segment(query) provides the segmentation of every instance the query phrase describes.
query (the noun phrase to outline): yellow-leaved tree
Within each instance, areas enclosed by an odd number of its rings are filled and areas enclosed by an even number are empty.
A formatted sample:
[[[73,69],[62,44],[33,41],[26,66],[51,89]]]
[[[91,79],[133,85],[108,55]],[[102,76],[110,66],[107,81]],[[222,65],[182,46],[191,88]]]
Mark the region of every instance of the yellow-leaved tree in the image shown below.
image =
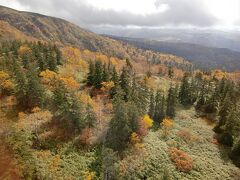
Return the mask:
[[[148,116],[150,115],[144,115],[143,120],[143,122],[145,126],[147,129],[151,128],[153,124],[153,120]]]
[[[14,90],[14,85],[10,78],[9,74],[3,71],[0,71],[0,94],[4,94],[2,95],[8,94]]]
[[[168,135],[169,131],[173,126],[174,123],[172,119],[168,118],[166,118],[160,123],[162,124],[160,124],[163,129],[163,136],[166,137]]]
[[[144,117],[140,120],[139,125],[138,134],[141,136],[145,136],[147,133],[148,129],[150,129],[153,125],[153,120],[148,116],[150,115],[144,115]]]

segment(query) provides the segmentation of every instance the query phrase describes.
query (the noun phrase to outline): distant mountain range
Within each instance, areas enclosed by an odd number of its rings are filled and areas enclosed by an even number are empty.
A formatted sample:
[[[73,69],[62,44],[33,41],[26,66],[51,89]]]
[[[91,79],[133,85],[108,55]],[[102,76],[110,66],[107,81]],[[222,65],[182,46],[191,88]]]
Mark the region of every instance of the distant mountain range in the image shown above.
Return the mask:
[[[208,47],[222,48],[226,48],[235,51],[240,51],[240,31],[236,30],[225,30],[219,31],[221,30],[205,29],[186,29],[177,28],[173,29],[169,28],[126,28],[116,27],[118,28],[110,27],[100,27],[97,29],[93,29],[96,33],[115,36],[121,37],[136,38],[141,38],[151,40],[155,40],[159,41],[185,43],[196,44]]]
[[[194,64],[198,67],[205,70],[212,69],[221,69],[231,71],[236,71],[240,69],[240,52],[234,51],[224,48],[218,48],[208,47],[200,45],[188,43],[176,42],[161,41],[141,39],[137,38],[131,38],[111,36],[109,37],[126,42],[143,49],[156,51],[160,52],[173,54],[177,56],[180,56],[188,60]]]

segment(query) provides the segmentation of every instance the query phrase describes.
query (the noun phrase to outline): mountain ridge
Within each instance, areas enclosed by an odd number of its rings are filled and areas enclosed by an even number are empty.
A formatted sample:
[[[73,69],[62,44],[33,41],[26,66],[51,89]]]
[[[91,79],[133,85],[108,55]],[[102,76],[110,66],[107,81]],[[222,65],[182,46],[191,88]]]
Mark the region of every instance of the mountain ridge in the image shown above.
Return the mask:
[[[178,43],[153,40],[149,40],[142,38],[131,38],[125,37],[109,36],[109,37],[123,41],[131,44],[139,48],[141,48],[147,50],[151,50],[159,52],[167,53],[182,57],[195,64],[200,68],[205,70],[214,69],[220,69],[230,71],[236,71],[240,69],[240,52],[231,50],[226,48],[219,48],[207,47],[202,45],[187,43],[178,42]]]

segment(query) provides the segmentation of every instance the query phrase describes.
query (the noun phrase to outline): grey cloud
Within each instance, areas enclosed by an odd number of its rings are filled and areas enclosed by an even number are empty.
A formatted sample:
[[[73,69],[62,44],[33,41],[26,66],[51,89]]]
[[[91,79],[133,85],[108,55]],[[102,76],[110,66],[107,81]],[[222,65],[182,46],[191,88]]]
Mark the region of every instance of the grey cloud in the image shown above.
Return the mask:
[[[43,13],[67,19],[73,22],[86,27],[104,25],[114,25],[126,26],[130,25],[139,26],[150,26],[181,25],[188,25],[204,27],[213,25],[216,23],[216,19],[208,12],[201,2],[201,0],[157,0],[155,4],[157,7],[163,3],[169,5],[169,9],[163,13],[158,13],[146,15],[138,15],[123,11],[121,12],[117,12],[113,10],[101,10],[89,5],[85,0],[40,0],[16,0],[21,4],[28,7],[35,12]]]

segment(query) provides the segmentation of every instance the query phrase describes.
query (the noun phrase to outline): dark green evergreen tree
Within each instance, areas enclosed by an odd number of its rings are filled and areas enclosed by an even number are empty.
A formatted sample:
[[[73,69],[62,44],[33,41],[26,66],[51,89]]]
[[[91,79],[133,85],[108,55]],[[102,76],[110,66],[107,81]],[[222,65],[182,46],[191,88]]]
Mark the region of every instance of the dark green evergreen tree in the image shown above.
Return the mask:
[[[176,91],[174,87],[173,89],[172,85],[169,89],[168,93],[167,102],[166,111],[166,115],[171,118],[174,118],[176,113]]]
[[[137,82],[136,78],[134,76],[132,86],[130,88],[130,92],[128,100],[134,102],[137,107],[139,112],[143,115],[147,113],[148,109],[149,101],[149,91],[147,87],[142,83],[141,82]]]
[[[191,86],[189,82],[189,74],[187,73],[185,73],[183,78],[182,81],[179,94],[179,100],[181,104],[186,105],[191,105],[192,103],[192,99],[191,92],[192,94],[191,90]]]
[[[47,58],[48,66],[49,70],[53,71],[57,71],[57,62],[56,58],[55,58],[52,50],[50,50],[52,49],[48,50],[48,52],[46,56],[47,56]]]
[[[166,109],[165,105],[166,107],[165,102],[165,97],[159,90],[156,95],[155,102],[155,112],[154,117],[153,119],[156,124],[159,125],[165,117],[166,114],[165,109]]]
[[[106,66],[106,64],[104,64],[103,69],[102,81],[104,82],[108,82],[110,78],[109,72]]]
[[[103,73],[103,69],[101,61],[97,61],[95,62],[95,66],[94,81],[94,86],[96,89],[100,89],[102,87]]]
[[[69,93],[65,87],[62,82],[57,82],[56,88],[53,92],[53,100],[54,118],[56,119],[65,127],[70,128],[68,129],[73,130],[75,129],[79,131],[85,127],[86,125],[83,118],[82,111],[82,106],[81,104],[73,94]]]
[[[119,85],[119,79],[118,74],[114,66],[113,68],[110,81],[112,81],[114,83],[114,87],[111,88],[110,93],[111,98],[113,98],[116,93],[117,86]]]
[[[57,46],[55,44],[54,47],[53,47],[56,54],[56,58],[55,56],[57,64],[57,65],[61,65],[62,63],[62,56],[61,52]]]
[[[27,101],[28,97],[27,99],[27,94],[28,88],[27,79],[24,73],[22,68],[18,65],[16,63],[15,71],[14,71],[16,87],[15,86],[16,91],[16,95],[17,101],[18,106],[22,109],[26,108],[28,103]]]
[[[124,100],[127,101],[129,97],[130,93],[130,83],[129,76],[125,67],[124,69],[123,67],[122,72],[120,76],[119,83],[119,84],[122,89],[124,93]]]
[[[36,70],[34,65],[33,67],[29,68],[31,69],[27,72],[27,76],[26,74],[28,80],[27,85],[27,94],[28,108],[32,108],[37,106],[42,107],[43,107],[44,99],[45,98],[44,89],[40,82],[40,80],[38,76],[38,72]]]
[[[115,95],[115,100],[113,116],[110,122],[110,125],[107,136],[107,146],[115,151],[122,152],[127,148],[128,140],[131,130],[129,126],[128,120],[128,116],[126,106],[124,102],[121,98],[117,98],[117,100]]]
[[[90,86],[94,85],[95,70],[95,67],[92,61],[90,61],[89,64],[89,71],[87,77],[87,84]]]
[[[155,110],[155,96],[153,91],[151,91],[150,98],[150,102],[148,114],[150,117],[150,118],[154,118]]]

